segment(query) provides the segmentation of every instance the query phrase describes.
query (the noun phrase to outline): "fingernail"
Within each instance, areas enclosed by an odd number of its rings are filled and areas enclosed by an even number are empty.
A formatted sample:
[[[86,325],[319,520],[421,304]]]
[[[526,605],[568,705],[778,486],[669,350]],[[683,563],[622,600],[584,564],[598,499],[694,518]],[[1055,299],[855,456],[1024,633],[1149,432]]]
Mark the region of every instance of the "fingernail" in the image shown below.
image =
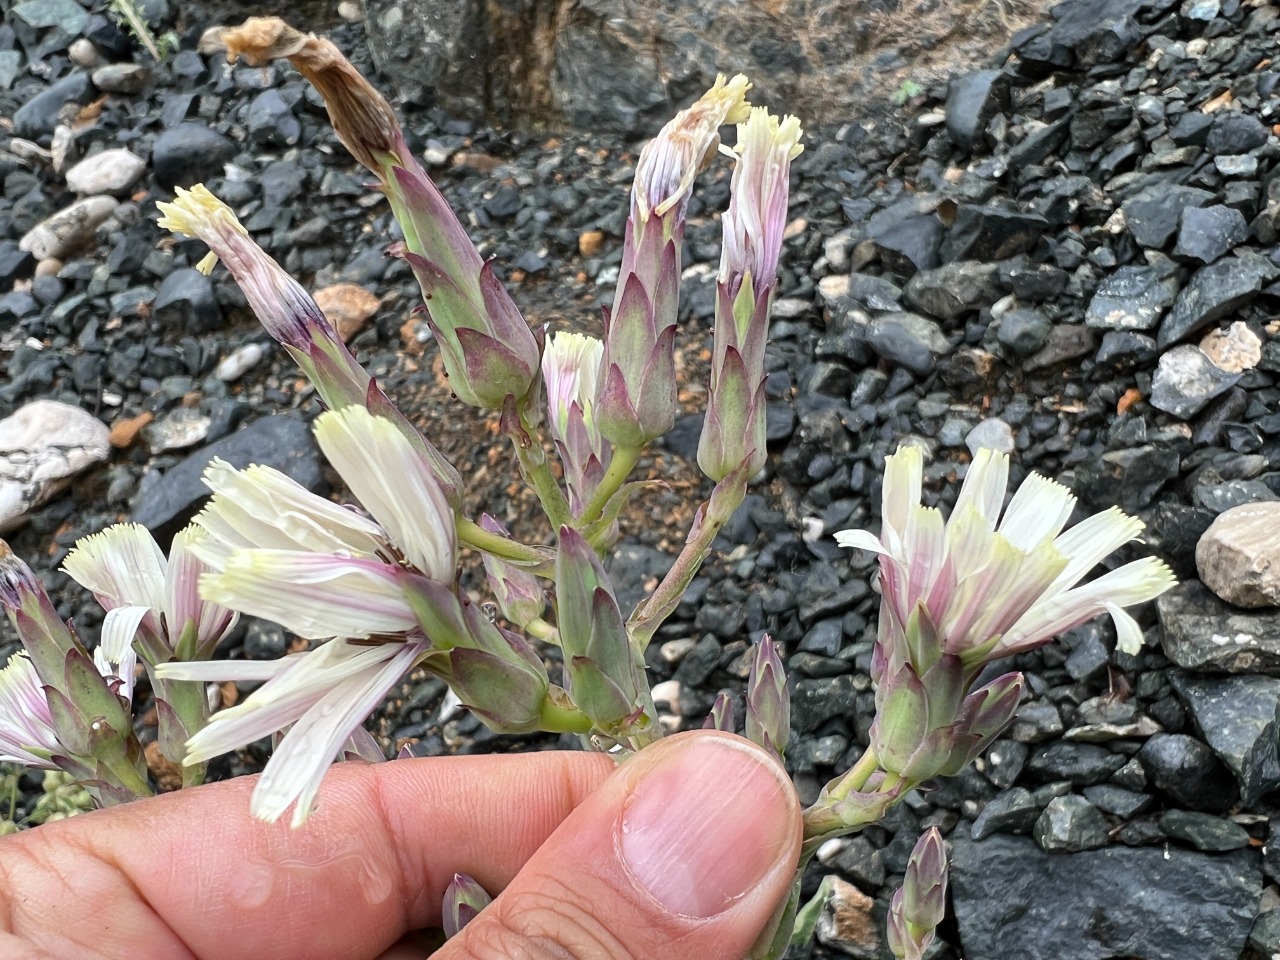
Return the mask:
[[[756,886],[791,851],[795,802],[793,791],[776,762],[757,748],[723,737],[705,737],[674,748],[640,779],[624,810],[619,841],[622,858],[636,882],[666,909],[678,915],[707,918],[720,914]]]

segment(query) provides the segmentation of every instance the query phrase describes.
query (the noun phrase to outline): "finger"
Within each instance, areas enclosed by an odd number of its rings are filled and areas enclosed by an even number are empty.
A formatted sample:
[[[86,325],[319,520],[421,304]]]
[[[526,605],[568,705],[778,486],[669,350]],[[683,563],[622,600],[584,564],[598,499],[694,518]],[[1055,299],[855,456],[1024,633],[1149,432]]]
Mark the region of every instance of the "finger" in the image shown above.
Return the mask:
[[[248,811],[255,778],[240,778],[72,818],[0,841],[0,947],[6,927],[57,957],[258,958],[354,959],[377,956],[406,932],[439,922],[441,897],[454,872],[468,872],[488,889],[501,889],[559,824],[613,770],[614,762],[598,753],[545,752],[516,756],[436,758],[370,765],[341,763],[328,772],[317,812],[299,829],[256,821]]]
[[[500,896],[434,956],[432,960],[564,960],[742,960],[789,889],[800,851],[802,826],[796,793],[778,764],[760,748],[729,734],[696,732],[662,740],[625,763],[598,791],[573,811]]]

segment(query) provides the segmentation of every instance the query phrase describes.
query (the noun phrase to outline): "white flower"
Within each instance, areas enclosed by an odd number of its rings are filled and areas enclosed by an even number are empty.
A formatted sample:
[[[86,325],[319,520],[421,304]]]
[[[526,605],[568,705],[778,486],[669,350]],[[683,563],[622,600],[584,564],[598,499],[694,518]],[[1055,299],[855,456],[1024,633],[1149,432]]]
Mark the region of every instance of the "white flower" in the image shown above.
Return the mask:
[[[200,578],[201,596],[252,615],[269,618],[309,640],[340,636],[359,638],[412,632],[421,626],[409,595],[418,581],[453,582],[456,566],[456,537],[453,513],[427,461],[394,424],[356,405],[323,414],[316,423],[316,437],[323,451],[374,519],[368,518],[307,491],[277,471],[259,465],[240,471],[216,460],[204,475],[215,496],[194,521],[209,537],[192,548],[214,571]]]
[[[419,628],[419,622],[406,594],[412,575],[400,567],[375,559],[262,548],[237,550],[226,555],[209,557],[217,572],[201,576],[200,589],[204,598],[231,606],[244,613],[273,620],[299,636],[312,640],[338,636],[365,638],[380,634],[399,634]]]
[[[157,671],[161,678],[202,682],[266,680],[265,684],[239,704],[215,715],[209,725],[190,739],[185,764],[199,763],[288,728],[260,777],[251,799],[251,810],[260,820],[275,821],[295,802],[292,826],[297,827],[309,816],[325,771],[360,727],[361,723],[383,700],[429,645],[425,640],[367,645],[336,638],[312,651],[268,662],[234,661],[162,664]]]
[[[604,345],[600,339],[572,332],[559,332],[548,338],[542,362],[542,370],[547,393],[548,420],[562,463],[574,511],[579,510],[589,502],[611,460],[612,448],[601,435],[595,423],[594,409]]]
[[[1079,581],[1114,550],[1137,537],[1143,523],[1114,508],[1095,515],[1063,533],[1077,501],[1063,485],[1033,473],[1020,486],[1001,515],[1009,468],[1007,455],[988,450],[977,452],[948,522],[938,510],[921,505],[923,460],[919,448],[903,447],[887,459],[883,488],[882,531],[879,538],[862,529],[836,533],[839,544],[880,553],[883,603],[899,633],[919,603],[938,629],[943,652],[958,655],[968,663],[982,662],[1039,646],[1061,633],[1106,612],[1115,621],[1119,649],[1135,654],[1142,646],[1141,630],[1122,607],[1151,600],[1176,583],[1168,566],[1152,557],[1134,561],[1080,587]]]
[[[108,613],[104,626],[103,643],[114,643],[120,655],[119,643],[130,643],[139,629],[165,646],[170,653],[176,653],[185,634],[188,646],[181,651],[184,657],[194,656],[197,650],[210,653],[237,618],[230,609],[202,600],[196,592],[199,575],[208,569],[192,552],[204,534],[191,526],[176,534],[168,560],[148,530],[138,523],[122,523],[80,540],[64,561],[63,571],[89,590]],[[160,650],[150,651],[159,658]]]
[[[35,669],[23,651],[10,657],[6,665],[0,669],[0,762],[9,762],[40,769],[58,769],[48,758],[62,751],[56,735],[47,698]]]
[[[719,278],[723,281],[732,276],[750,275],[757,292],[774,280],[788,213],[790,163],[802,152],[800,121],[795,116],[776,117],[762,107],[754,107],[745,121],[737,125],[737,143],[729,153],[738,159],[733,172],[730,205],[723,217],[723,245]]]

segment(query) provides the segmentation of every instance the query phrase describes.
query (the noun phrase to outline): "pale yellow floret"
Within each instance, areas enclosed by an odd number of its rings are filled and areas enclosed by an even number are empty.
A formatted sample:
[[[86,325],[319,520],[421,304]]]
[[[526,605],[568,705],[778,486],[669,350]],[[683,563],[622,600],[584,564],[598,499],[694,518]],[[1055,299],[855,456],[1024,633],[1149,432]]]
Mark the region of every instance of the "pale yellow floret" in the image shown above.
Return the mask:
[[[228,230],[248,238],[248,232],[228,206],[214,195],[202,184],[196,184],[189,190],[179,187],[175,188],[176,197],[173,202],[158,202],[157,207],[163,215],[158,222],[159,226],[175,233],[202,240],[213,246],[210,239],[220,232]],[[218,261],[218,255],[212,250],[197,265],[197,269],[208,276]]]
[[[734,155],[742,155],[750,142],[759,141],[756,149],[765,148],[760,151],[762,156],[772,154],[780,159],[784,156],[787,161],[793,160],[805,149],[800,142],[803,132],[799,118],[793,115],[786,115],[780,118],[763,107],[758,106],[749,108],[749,115],[737,124],[737,144],[728,152]]]

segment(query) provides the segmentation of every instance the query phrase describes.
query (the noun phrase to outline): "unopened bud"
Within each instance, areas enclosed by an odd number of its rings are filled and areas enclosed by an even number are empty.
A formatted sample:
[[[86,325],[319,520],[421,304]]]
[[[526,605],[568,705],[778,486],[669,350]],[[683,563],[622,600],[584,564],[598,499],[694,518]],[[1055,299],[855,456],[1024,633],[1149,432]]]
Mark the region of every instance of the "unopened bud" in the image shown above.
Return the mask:
[[[766,633],[757,644],[747,683],[746,706],[746,737],[768,749],[781,758],[785,750],[790,733],[790,704],[785,672],[775,642]]]
[[[476,880],[466,874],[455,873],[444,894],[442,908],[442,925],[446,938],[451,938],[457,935],[492,899]]]
[[[887,938],[890,951],[900,960],[920,960],[934,939],[936,927],[944,920],[948,877],[946,850],[941,834],[936,827],[930,827],[918,840],[910,856],[902,887],[892,897],[888,916]]]

